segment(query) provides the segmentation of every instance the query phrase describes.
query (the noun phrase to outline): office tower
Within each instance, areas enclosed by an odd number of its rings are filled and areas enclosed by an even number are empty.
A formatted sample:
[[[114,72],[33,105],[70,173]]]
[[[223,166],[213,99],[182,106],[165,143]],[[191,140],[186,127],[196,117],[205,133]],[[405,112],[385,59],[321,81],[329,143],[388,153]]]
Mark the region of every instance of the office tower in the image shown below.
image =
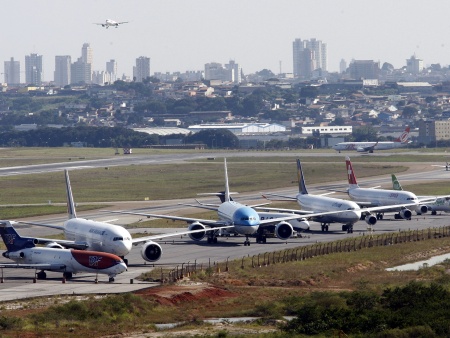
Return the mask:
[[[71,68],[71,84],[86,84],[91,83],[92,75],[91,64],[83,61],[82,57],[80,57],[76,62],[72,63]]]
[[[54,78],[54,82],[56,86],[63,87],[70,84],[71,82],[71,56],[67,55],[63,56],[55,56],[55,65]]]
[[[293,43],[293,64],[294,76],[298,78],[302,78],[309,79],[313,71],[319,69],[323,71],[327,71],[327,48],[326,44],[319,40],[313,39],[307,40],[295,39]]]
[[[242,70],[240,66],[234,60],[230,60],[229,63],[230,64],[225,64],[225,68],[228,72],[228,78],[227,80],[237,84],[241,83],[241,76]]]
[[[423,60],[416,58],[416,56],[414,55],[410,57],[412,58],[406,60],[406,69],[408,73],[414,74],[418,74],[422,71],[424,67],[423,64]]]
[[[349,72],[351,78],[359,80],[362,79],[379,79],[379,75],[380,71],[379,62],[375,62],[372,60],[352,60],[348,68]]]
[[[14,57],[11,57],[10,61],[5,61],[4,64],[4,82],[8,84],[9,85],[15,85],[20,84],[20,62],[18,61],[14,61]]]
[[[133,69],[133,77],[136,82],[141,82],[145,79],[150,76],[150,58],[142,56],[136,59],[136,65]]]
[[[42,55],[35,54],[32,54],[25,56],[25,78],[26,84],[35,85],[41,85],[42,81],[42,74],[43,70],[42,65]]]
[[[114,60],[112,59],[108,62],[106,62],[106,72],[110,74],[109,77],[109,82],[113,83],[116,81],[117,77],[117,62]]]
[[[340,72],[341,74],[346,72],[347,68],[347,64],[345,60],[343,59],[341,59],[339,68],[340,70]]]
[[[82,47],[82,54],[81,58],[82,62],[88,63],[92,65],[93,61],[93,51],[89,43],[84,43]]]

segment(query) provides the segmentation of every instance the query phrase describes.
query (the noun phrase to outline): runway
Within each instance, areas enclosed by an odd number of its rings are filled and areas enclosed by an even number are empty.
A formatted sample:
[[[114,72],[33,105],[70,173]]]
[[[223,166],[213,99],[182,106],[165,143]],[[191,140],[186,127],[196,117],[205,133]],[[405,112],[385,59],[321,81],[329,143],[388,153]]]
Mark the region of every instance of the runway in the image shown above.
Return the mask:
[[[331,225],[329,233],[321,233],[319,223],[311,222],[311,231],[302,234],[302,238],[292,238],[287,241],[283,241],[269,237],[266,244],[258,244],[253,240],[251,246],[243,246],[244,237],[219,237],[218,244],[207,244],[206,241],[194,242],[186,236],[176,236],[168,240],[159,241],[163,250],[163,257],[154,265],[145,263],[140,254],[141,245],[134,247],[128,256],[129,268],[127,272],[117,276],[115,283],[108,283],[108,276],[99,275],[99,283],[94,283],[96,276],[92,274],[80,274],[62,284],[62,273],[47,273],[49,279],[33,282],[34,270],[3,269],[3,283],[0,283],[0,301],[14,300],[31,297],[65,294],[97,294],[121,292],[127,292],[158,285],[154,283],[139,282],[136,278],[142,273],[154,268],[167,267],[176,268],[188,264],[201,264],[205,267],[229,260],[239,260],[243,258],[274,251],[342,239],[348,237],[366,236],[370,233],[364,220],[355,223],[353,235],[341,231],[341,224]],[[449,225],[450,214],[413,216],[411,221],[393,219],[392,213],[376,224],[375,233],[422,229]],[[160,213],[176,213],[180,215],[193,208],[178,205],[178,203],[192,203],[194,196],[190,199],[169,201],[124,202],[115,204],[115,209],[151,210]],[[116,219],[115,224],[126,225],[139,220],[142,216],[106,214],[100,210],[78,213],[80,217],[103,221]],[[415,172],[396,175],[401,182],[428,180],[448,180],[450,173],[440,169],[432,168],[425,178],[423,174]],[[155,156],[158,159],[136,159],[134,163],[159,164],[163,161],[170,162],[189,160],[196,158],[215,156],[213,152],[199,155],[195,154]],[[0,170],[0,175],[23,174],[37,171],[62,170],[68,167],[64,164],[30,166],[25,168],[4,168]],[[20,235],[42,237],[58,233],[57,230],[32,226],[16,226]],[[390,176],[362,179],[360,183],[366,186],[382,185],[386,187],[390,186]],[[255,202],[261,203],[260,192],[256,191],[251,193],[241,194],[235,198],[242,202],[251,204]],[[125,161],[106,160],[87,161],[91,166],[120,165],[130,165],[130,158]],[[39,222],[54,224],[60,224],[67,219],[65,215],[39,217]],[[186,229],[155,229],[130,229],[131,233],[141,232],[162,233],[170,231],[182,231]],[[321,186],[326,189],[346,188],[346,182],[341,181]],[[297,191],[291,188],[276,189],[277,193],[296,195]],[[316,185],[310,187],[310,193],[323,193],[323,190],[318,190]],[[210,203],[218,203],[214,197],[201,200]],[[11,262],[1,256],[0,262]],[[224,154],[217,153],[217,157],[223,157]],[[81,164],[75,161],[72,165]],[[249,152],[242,154],[248,156]],[[228,156],[234,157],[235,153]],[[265,153],[260,155],[269,156]]]

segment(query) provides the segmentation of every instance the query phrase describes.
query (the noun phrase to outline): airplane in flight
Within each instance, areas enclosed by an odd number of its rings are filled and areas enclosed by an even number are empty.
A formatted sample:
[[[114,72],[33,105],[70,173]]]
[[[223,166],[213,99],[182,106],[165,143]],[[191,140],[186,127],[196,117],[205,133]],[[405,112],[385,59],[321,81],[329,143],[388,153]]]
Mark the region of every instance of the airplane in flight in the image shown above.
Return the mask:
[[[130,22],[117,22],[113,20],[109,19],[106,19],[104,23],[95,23],[93,24],[100,25],[105,28],[108,29],[109,27],[113,27],[118,28],[118,26],[122,24],[128,23]]]
[[[245,237],[244,246],[250,246],[249,235],[256,235],[256,243],[266,243],[266,238],[265,234],[266,230],[273,231],[277,238],[282,240],[286,240],[291,237],[294,231],[300,231],[310,226],[299,214],[280,213],[270,216],[258,213],[254,208],[235,201],[231,198],[229,189],[226,158],[224,160],[225,182],[225,190],[223,194],[223,202],[219,205],[202,204],[194,205],[187,204],[191,206],[217,211],[219,220],[212,220],[189,217],[134,212],[128,211],[108,211],[114,213],[139,215],[147,217],[161,218],[184,221],[189,223],[188,230],[195,230],[203,232],[191,233],[188,236],[195,241],[200,241],[206,236],[209,243],[216,243],[218,234],[219,227],[228,227],[232,231]],[[207,233],[208,228],[214,230]],[[297,228],[297,224],[301,225]],[[293,221],[292,224],[288,221]]]
[[[412,216],[411,210],[415,210],[418,215],[428,211],[428,206],[423,203],[432,200],[428,199],[419,200],[417,196],[414,193],[407,191],[389,190],[372,188],[362,188],[358,185],[354,171],[349,157],[347,155],[346,160],[346,164],[349,187],[348,189],[348,193],[351,199],[361,206],[366,206],[370,207],[375,206],[388,206],[393,210],[399,210],[398,214],[394,214],[396,219],[406,219],[410,220]],[[377,219],[383,219],[383,214],[378,212]]]
[[[343,142],[335,144],[332,148],[340,153],[342,151],[352,151],[372,153],[376,150],[385,150],[403,147],[409,143],[408,139],[410,131],[409,125],[402,134],[398,138],[393,141],[387,141],[365,142]]]
[[[38,279],[46,279],[46,271],[62,272],[64,277],[68,279],[72,278],[72,275],[81,272],[86,272],[100,274],[105,274],[109,276],[109,282],[113,282],[116,275],[121,273],[127,270],[127,266],[121,258],[115,255],[103,252],[43,247],[36,247],[37,241],[34,237],[21,237],[14,228],[11,221],[0,221],[0,234],[7,249],[2,255],[6,258],[13,260],[16,263],[1,263],[0,268],[19,268],[41,270],[36,274]]]
[[[450,213],[450,196],[419,196],[419,198],[434,198],[435,200],[426,204],[429,209],[430,210],[432,215],[436,215],[438,211],[442,211],[448,213]],[[402,191],[403,189],[401,185],[396,176],[396,175],[392,174],[391,177],[392,177],[393,189],[396,190]]]
[[[105,222],[101,222],[77,217],[68,170],[65,170],[65,176],[68,210],[68,220],[64,222],[63,226],[23,221],[17,223],[21,223],[49,227],[63,231],[65,240],[42,238],[35,238],[38,244],[42,244],[52,248],[70,248],[82,250],[90,250],[110,253],[122,257],[127,264],[127,259],[123,258],[130,252],[133,245],[143,244],[141,248],[141,257],[148,262],[154,262],[159,260],[162,255],[162,248],[155,240],[169,237],[195,233],[205,231],[192,229],[192,231],[178,232],[167,234],[147,236],[133,239],[128,230],[121,226]]]

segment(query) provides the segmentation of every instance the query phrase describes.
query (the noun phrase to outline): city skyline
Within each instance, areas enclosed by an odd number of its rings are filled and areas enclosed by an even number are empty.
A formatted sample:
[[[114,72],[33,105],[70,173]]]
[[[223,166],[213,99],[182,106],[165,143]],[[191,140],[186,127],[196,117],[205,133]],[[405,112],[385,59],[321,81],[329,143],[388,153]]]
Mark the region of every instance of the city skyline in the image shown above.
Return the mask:
[[[34,9],[19,1],[8,4],[8,12],[3,21],[7,29],[2,37],[3,47],[0,51],[0,61],[16,60],[21,62],[21,70],[25,69],[25,55],[36,54],[43,56],[43,81],[52,81],[55,68],[55,55],[70,55],[74,61],[80,56],[80,46],[88,42],[94,51],[92,71],[104,71],[109,60],[116,59],[118,78],[125,74],[131,77],[136,58],[143,56],[151,59],[151,76],[156,72],[179,72],[203,70],[205,64],[214,62],[225,64],[234,59],[246,75],[266,68],[276,73],[293,73],[292,44],[295,39],[309,40],[316,39],[327,43],[328,71],[339,72],[339,64],[343,58],[348,65],[352,59],[392,63],[396,69],[406,65],[406,60],[414,55],[423,60],[425,66],[435,63],[445,66],[450,63],[450,44],[445,33],[448,26],[446,14],[450,4],[434,0],[424,3],[417,0],[371,1],[344,0],[339,2],[328,0],[314,2],[279,0],[214,1],[205,6],[204,2],[196,0],[188,2],[178,0],[149,2],[140,0],[130,2],[101,0],[91,1],[86,0],[59,2],[55,0],[45,0],[36,4]],[[103,29],[93,23],[103,21],[107,18],[131,22],[118,28]],[[35,10],[39,10],[39,16],[35,16]]]

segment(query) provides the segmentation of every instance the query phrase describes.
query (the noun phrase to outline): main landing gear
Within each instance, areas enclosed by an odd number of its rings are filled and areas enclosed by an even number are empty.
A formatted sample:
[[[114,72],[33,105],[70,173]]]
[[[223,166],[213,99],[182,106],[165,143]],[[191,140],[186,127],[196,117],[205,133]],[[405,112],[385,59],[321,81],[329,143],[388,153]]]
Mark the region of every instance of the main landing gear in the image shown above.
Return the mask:
[[[207,234],[208,234],[207,241],[208,244],[213,244],[217,243],[217,231],[208,231]]]
[[[353,233],[353,224],[345,224],[347,225],[342,225],[342,231],[346,231],[348,233]]]
[[[261,232],[261,228],[259,228],[257,233],[256,236],[256,243],[261,244],[265,244],[266,242],[266,236],[262,230]]]
[[[321,223],[321,231],[324,232],[328,232],[329,228],[329,223]]]
[[[384,214],[382,213],[377,213],[376,215],[376,219],[379,220],[383,220],[383,218]]]
[[[37,273],[36,274],[36,278],[41,280],[45,280],[47,276],[45,271],[43,270]]]

